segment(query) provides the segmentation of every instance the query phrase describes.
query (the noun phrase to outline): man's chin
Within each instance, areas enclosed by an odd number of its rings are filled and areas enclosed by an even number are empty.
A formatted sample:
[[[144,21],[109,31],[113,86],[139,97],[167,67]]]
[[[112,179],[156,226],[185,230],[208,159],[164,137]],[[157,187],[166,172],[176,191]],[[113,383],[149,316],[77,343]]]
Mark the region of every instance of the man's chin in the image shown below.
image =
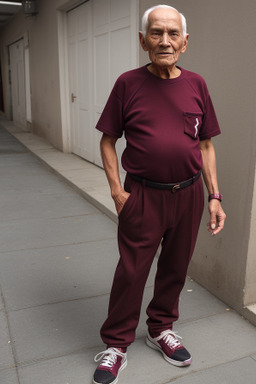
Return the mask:
[[[172,68],[177,62],[177,60],[168,60],[160,59],[162,60],[158,60],[152,64],[155,65],[156,67],[163,68]]]

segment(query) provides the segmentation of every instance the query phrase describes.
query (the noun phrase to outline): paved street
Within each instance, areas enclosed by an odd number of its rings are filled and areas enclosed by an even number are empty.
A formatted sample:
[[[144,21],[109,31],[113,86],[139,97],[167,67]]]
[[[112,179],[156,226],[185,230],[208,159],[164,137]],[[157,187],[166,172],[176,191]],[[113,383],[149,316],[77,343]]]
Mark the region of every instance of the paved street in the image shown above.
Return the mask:
[[[76,183],[76,190],[61,177],[46,166],[14,137],[4,129],[5,121],[0,126],[0,288],[1,292],[0,313],[0,384],[90,384],[96,365],[93,360],[94,356],[104,348],[99,335],[99,329],[106,315],[108,300],[114,269],[118,259],[116,239],[116,223],[91,203],[93,198],[85,199],[86,195]],[[183,338],[184,343],[193,356],[193,364],[187,368],[179,368],[168,365],[159,353],[148,348],[145,343],[146,328],[145,323],[146,319],[145,308],[152,295],[155,268],[154,263],[145,291],[143,306],[135,343],[128,349],[128,366],[120,375],[119,384],[242,384],[255,384],[256,370],[256,328],[188,277],[181,299],[181,317],[175,328]],[[53,155],[54,150],[49,147],[41,151],[45,161]],[[64,155],[68,164],[77,161],[73,155]],[[29,142],[33,144],[32,135]],[[86,184],[86,167],[84,174]],[[69,172],[72,179],[72,168]]]

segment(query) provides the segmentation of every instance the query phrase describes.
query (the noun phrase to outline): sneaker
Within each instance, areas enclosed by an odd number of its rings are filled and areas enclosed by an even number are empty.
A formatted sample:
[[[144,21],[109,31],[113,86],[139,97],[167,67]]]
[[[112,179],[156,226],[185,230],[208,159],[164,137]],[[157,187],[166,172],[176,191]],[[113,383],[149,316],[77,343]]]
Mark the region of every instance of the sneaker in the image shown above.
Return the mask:
[[[160,336],[156,337],[157,338],[152,338],[149,333],[146,340],[147,345],[153,349],[158,350],[162,353],[165,360],[173,365],[181,367],[190,365],[192,361],[192,358],[190,354],[181,344],[178,339],[183,339],[170,329],[165,331],[161,332]]]
[[[124,369],[127,365],[127,354],[122,352],[117,348],[108,348],[108,349],[100,353],[95,356],[94,361],[97,362],[101,360],[101,362],[98,366],[94,374],[93,380],[93,384],[116,384],[118,381],[118,376],[120,371]]]

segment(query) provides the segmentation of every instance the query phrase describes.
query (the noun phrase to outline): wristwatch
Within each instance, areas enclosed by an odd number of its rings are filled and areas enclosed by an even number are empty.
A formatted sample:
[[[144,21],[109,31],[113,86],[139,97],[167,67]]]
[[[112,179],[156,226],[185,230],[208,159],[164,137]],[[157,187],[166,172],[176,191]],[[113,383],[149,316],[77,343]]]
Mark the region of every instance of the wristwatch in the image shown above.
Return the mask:
[[[217,193],[213,194],[210,194],[208,198],[208,202],[209,201],[213,199],[216,199],[220,201],[221,203],[223,196],[224,195]]]

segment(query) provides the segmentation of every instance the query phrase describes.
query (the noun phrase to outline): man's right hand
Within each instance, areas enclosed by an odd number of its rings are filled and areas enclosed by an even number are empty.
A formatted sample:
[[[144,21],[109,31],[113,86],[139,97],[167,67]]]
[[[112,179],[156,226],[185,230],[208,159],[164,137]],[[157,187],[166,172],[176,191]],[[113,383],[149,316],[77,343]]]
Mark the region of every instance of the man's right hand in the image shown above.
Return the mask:
[[[114,201],[116,209],[118,216],[119,216],[122,210],[130,195],[131,194],[123,190],[116,194],[112,196],[112,197]]]

